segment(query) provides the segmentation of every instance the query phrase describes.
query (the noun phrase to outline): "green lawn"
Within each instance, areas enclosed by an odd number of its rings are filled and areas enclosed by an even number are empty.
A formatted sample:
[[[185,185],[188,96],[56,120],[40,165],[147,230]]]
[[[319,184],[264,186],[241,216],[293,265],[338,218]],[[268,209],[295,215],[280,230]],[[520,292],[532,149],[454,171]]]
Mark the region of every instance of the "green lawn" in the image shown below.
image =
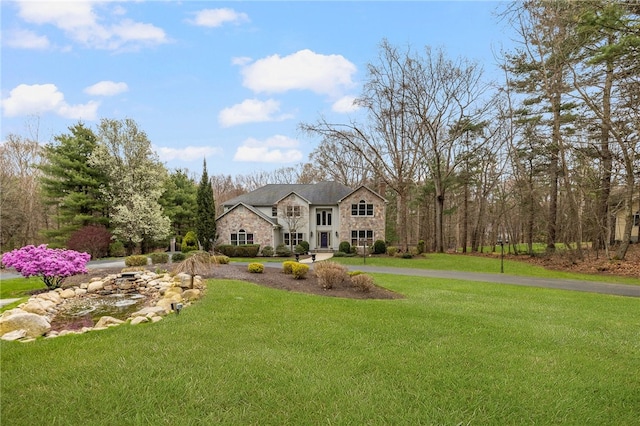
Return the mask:
[[[75,336],[40,340],[31,343],[1,342],[1,425],[131,425],[366,424],[553,424],[634,425],[640,417],[640,388],[637,372],[640,365],[640,299],[634,298],[470,282],[385,275],[374,275],[377,283],[405,295],[406,299],[377,301],[339,299],[285,292],[231,280],[210,280],[206,298],[157,324],[126,326]]]

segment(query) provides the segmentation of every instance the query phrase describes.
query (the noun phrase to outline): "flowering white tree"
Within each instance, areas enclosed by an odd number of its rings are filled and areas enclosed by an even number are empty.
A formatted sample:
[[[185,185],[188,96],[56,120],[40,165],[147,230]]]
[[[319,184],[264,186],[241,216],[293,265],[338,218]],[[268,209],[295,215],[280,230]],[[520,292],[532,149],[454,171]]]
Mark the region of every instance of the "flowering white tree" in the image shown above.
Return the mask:
[[[98,131],[98,146],[92,154],[90,161],[94,167],[99,167],[107,175],[108,183],[103,191],[112,208],[110,215],[114,235],[124,242],[131,245],[142,243],[142,252],[146,251],[145,243],[165,238],[170,233],[170,222],[158,201],[163,193],[163,185],[168,176],[166,169],[151,148],[151,144],[146,135],[132,119],[119,120],[102,119]]]

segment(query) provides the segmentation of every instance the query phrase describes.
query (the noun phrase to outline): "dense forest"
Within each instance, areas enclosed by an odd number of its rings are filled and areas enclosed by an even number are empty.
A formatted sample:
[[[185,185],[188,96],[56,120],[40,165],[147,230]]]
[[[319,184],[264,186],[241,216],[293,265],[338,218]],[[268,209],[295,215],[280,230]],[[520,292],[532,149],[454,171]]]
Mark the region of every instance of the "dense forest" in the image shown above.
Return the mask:
[[[37,128],[25,135],[10,134],[0,146],[0,241],[3,251],[41,242],[73,248],[77,241],[115,237],[112,249],[145,250],[165,245],[171,236],[179,240],[218,210],[220,203],[268,183],[311,183],[331,179],[352,187],[367,185],[387,198],[387,242],[405,249],[421,242],[431,251],[481,251],[501,240],[523,244],[530,253],[541,242],[548,252],[565,246],[581,257],[583,250],[596,250],[611,258],[625,258],[638,215],[640,180],[640,9],[638,2],[586,1],[529,1],[504,4],[495,18],[511,25],[518,33],[518,48],[496,55],[503,74],[499,80],[489,80],[479,64],[467,58],[451,58],[445,50],[424,46],[395,46],[382,39],[377,57],[371,60],[357,104],[364,113],[360,119],[337,124],[320,117],[313,123],[300,123],[297,130],[320,141],[305,163],[269,172],[230,176],[202,173],[212,185],[213,204],[189,170],[167,170],[151,148],[151,142],[134,121],[103,119],[94,130],[79,122],[47,143],[38,140]],[[613,224],[618,215],[623,218],[623,236],[616,241]],[[202,196],[209,207],[202,209]]]

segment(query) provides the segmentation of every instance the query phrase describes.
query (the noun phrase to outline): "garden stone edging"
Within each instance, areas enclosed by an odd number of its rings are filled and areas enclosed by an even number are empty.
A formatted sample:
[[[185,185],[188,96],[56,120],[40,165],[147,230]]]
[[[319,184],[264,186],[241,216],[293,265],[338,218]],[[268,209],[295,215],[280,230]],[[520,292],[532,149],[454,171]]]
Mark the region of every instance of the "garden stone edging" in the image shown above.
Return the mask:
[[[178,274],[172,277],[169,273],[159,274],[148,271],[141,271],[135,274],[112,274],[102,278],[94,278],[89,281],[72,287],[56,289],[30,297],[28,301],[21,304],[16,308],[6,311],[0,315],[0,340],[19,340],[23,342],[33,341],[38,337],[44,336],[48,338],[72,334],[80,334],[88,331],[99,330],[126,323],[133,325],[149,322],[158,322],[166,315],[172,312],[172,303],[182,303],[184,307],[201,297],[204,286],[204,282],[200,276],[195,276],[193,288],[191,288],[191,277],[187,274]],[[93,327],[84,327],[79,330],[63,330],[59,332],[51,331],[51,321],[70,301],[98,296],[105,296],[118,293],[123,294],[137,293],[149,297],[149,305],[131,314],[126,321],[107,316],[101,317]]]

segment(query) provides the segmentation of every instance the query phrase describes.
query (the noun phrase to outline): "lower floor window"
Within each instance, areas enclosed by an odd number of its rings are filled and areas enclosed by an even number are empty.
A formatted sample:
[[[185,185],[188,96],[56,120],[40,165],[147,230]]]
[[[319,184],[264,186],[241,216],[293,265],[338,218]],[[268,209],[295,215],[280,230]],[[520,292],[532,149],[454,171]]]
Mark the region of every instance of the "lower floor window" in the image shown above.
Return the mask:
[[[242,229],[236,233],[232,233],[231,236],[230,240],[232,245],[237,245],[254,244],[254,237],[252,233],[247,233]]]
[[[373,230],[351,230],[351,246],[361,246],[365,245],[370,246],[373,244]]]
[[[284,236],[284,241],[285,245],[289,246],[293,245],[294,246],[300,244],[303,240],[303,233],[285,233]]]

